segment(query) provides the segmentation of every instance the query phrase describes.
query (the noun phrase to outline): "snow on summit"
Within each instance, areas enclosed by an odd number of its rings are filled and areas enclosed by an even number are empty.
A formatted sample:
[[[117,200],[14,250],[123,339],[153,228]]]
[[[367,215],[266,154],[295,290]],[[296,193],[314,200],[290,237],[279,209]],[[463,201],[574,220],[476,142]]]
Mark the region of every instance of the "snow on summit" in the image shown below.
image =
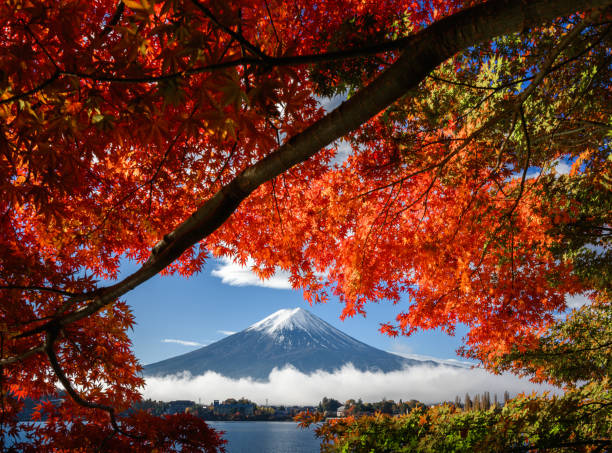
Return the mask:
[[[250,326],[247,330],[253,330],[267,333],[273,335],[281,331],[293,330],[297,329],[312,332],[328,332],[334,328],[311,314],[307,311],[301,308],[295,308],[293,309],[281,309],[258,322]]]
[[[318,347],[336,349],[340,347],[362,347],[364,344],[349,336],[303,308],[295,308],[293,309],[281,309],[247,328],[245,332],[255,333],[269,337],[276,343],[282,344],[284,348],[292,349],[304,344],[311,348],[315,343]]]

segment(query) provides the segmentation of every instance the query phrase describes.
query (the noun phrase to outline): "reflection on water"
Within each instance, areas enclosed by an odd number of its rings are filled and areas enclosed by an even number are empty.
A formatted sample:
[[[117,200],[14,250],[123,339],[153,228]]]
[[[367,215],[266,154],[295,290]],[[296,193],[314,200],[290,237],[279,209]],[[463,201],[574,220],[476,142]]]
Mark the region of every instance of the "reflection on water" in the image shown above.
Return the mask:
[[[210,421],[210,426],[218,430],[225,431],[224,438],[229,441],[226,447],[228,453],[319,453],[319,440],[315,437],[312,429],[301,430],[294,422],[234,422]]]

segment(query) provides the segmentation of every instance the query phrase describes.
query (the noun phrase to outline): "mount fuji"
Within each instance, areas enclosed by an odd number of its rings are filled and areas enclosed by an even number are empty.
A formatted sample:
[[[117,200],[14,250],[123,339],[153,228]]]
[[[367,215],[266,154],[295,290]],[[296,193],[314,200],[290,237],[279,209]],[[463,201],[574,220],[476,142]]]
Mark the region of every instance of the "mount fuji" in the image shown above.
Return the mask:
[[[267,380],[272,369],[291,366],[303,373],[310,374],[320,370],[331,372],[351,363],[356,369],[387,372],[398,370],[411,366],[424,364],[435,366],[439,364],[433,361],[423,361],[406,358],[377,349],[359,341],[340,331],[318,317],[301,308],[280,310],[242,331],[214,343],[191,352],[144,366],[144,376],[159,376],[175,374],[186,371],[194,375],[201,375],[209,370],[233,378],[250,377],[257,380]]]

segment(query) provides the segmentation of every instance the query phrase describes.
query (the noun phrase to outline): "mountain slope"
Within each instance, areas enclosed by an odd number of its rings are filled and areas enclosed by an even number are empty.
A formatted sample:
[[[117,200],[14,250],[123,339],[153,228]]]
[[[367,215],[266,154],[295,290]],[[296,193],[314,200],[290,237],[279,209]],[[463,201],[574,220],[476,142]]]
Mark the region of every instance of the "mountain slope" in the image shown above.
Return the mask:
[[[207,346],[191,352],[145,366],[144,371],[145,376],[155,376],[175,374],[186,370],[193,375],[200,375],[208,371],[213,371],[232,378],[251,377],[258,380],[266,380],[273,368],[281,368],[290,365],[307,375],[318,370],[333,371],[351,362],[357,369],[388,372],[419,364],[438,365],[432,361],[422,361],[405,358],[372,347],[345,334],[311,313],[301,308],[281,310],[254,324],[246,329]]]

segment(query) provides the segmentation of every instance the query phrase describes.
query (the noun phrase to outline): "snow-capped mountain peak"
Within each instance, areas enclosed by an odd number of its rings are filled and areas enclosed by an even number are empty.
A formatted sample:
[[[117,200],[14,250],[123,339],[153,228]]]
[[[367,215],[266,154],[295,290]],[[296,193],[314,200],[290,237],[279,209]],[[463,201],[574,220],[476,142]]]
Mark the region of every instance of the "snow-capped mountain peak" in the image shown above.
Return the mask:
[[[433,362],[421,362],[405,358],[376,349],[353,338],[339,330],[315,315],[301,308],[280,310],[252,325],[246,329],[200,349],[146,366],[144,371],[146,375],[168,375],[186,371],[195,376],[211,371],[234,378],[251,377],[255,379],[268,379],[274,368],[281,369],[289,365],[303,373],[309,374],[319,370],[334,371],[349,363],[359,370],[376,370],[385,372],[398,370],[408,366]]]
[[[246,329],[250,331],[258,331],[272,335],[277,335],[279,332],[293,330],[315,331],[328,330],[321,320],[312,315],[307,311],[301,308],[295,308],[293,309],[281,309]]]

